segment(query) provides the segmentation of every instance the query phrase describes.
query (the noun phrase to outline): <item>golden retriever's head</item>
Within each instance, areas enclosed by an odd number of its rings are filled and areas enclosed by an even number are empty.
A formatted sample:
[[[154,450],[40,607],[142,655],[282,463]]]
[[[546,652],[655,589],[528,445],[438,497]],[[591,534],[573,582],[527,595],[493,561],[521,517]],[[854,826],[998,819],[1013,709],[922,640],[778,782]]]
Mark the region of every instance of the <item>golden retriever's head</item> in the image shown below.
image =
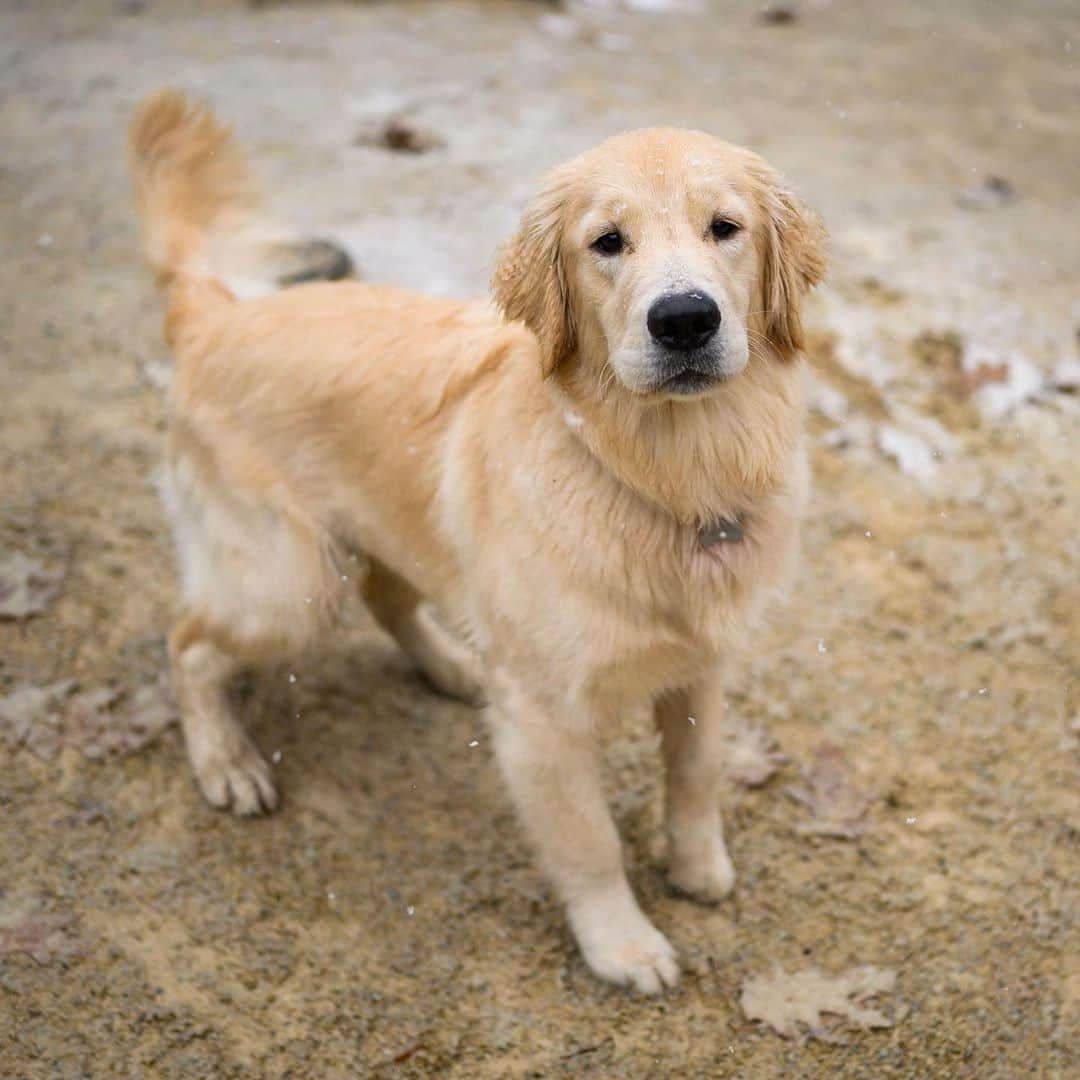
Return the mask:
[[[620,135],[555,170],[524,214],[520,229],[504,250],[494,278],[494,296],[507,318],[523,320],[540,340],[546,376],[573,354],[583,362],[609,368],[625,388],[634,394],[663,399],[697,397],[739,374],[767,343],[783,359],[802,348],[801,295],[824,276],[825,232],[816,215],[785,189],[777,174],[757,155],[699,132],[656,128]]]

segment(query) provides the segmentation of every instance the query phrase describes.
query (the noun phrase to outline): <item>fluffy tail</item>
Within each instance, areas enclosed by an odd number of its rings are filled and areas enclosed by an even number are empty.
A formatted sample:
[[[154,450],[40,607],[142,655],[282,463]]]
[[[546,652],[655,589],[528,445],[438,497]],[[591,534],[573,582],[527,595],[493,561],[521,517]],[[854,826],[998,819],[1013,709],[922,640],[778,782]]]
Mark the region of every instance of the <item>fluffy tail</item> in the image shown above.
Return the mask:
[[[205,104],[191,103],[179,92],[166,89],[152,94],[138,106],[129,130],[129,159],[143,231],[143,249],[163,285],[171,285],[178,277],[205,278],[215,277],[213,248],[222,240],[251,226],[260,207],[260,196],[252,184],[246,159],[233,140],[230,129],[220,124]]]

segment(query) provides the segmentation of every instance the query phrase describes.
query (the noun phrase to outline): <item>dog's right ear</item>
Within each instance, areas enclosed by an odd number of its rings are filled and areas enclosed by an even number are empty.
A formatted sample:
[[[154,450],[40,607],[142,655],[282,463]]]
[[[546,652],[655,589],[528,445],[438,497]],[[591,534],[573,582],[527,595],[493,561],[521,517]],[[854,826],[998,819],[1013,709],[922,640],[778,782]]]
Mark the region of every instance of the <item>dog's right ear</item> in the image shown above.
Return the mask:
[[[561,252],[566,187],[555,173],[525,210],[517,233],[506,242],[500,251],[492,283],[494,299],[507,320],[521,320],[536,335],[540,346],[543,378],[549,377],[563,359],[574,350],[576,337]]]

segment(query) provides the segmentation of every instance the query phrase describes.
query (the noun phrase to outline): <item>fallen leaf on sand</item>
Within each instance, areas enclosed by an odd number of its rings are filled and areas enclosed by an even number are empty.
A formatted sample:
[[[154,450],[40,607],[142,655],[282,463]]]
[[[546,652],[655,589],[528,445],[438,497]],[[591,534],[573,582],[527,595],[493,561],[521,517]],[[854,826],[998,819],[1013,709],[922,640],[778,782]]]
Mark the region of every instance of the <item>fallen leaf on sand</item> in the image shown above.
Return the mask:
[[[98,759],[109,753],[129,754],[139,751],[175,720],[176,712],[163,682],[146,685],[129,693],[121,688],[107,687],[74,693],[76,685],[71,679],[43,687],[25,687],[0,700],[0,733],[11,750],[23,746],[43,760],[52,760],[63,746],[72,746],[91,759]]]
[[[796,830],[803,834],[828,836],[853,840],[865,831],[864,816],[870,804],[869,797],[855,786],[851,771],[838,747],[826,743],[816,751],[812,765],[802,772],[802,783],[788,788],[786,793],[795,801],[810,811],[810,820],[796,824]]]
[[[799,13],[793,4],[776,2],[763,5],[758,12],[758,21],[768,25],[789,25],[798,21]]]
[[[415,124],[411,121],[400,117],[394,117],[374,126],[360,130],[353,143],[359,146],[373,146],[401,153],[419,154],[444,147],[447,142],[438,133]]]
[[[1001,360],[994,351],[977,345],[971,348],[965,359],[965,367],[969,377],[977,380],[972,387],[971,398],[985,420],[1002,421],[1018,407],[1035,398],[1045,389],[1045,378],[1040,368],[1024,356],[1014,353]],[[978,372],[983,372],[994,377],[979,377]]]
[[[726,772],[731,780],[748,787],[757,787],[765,784],[787,759],[780,751],[775,739],[766,729],[746,722],[733,728],[729,737]]]
[[[24,687],[4,698],[0,698],[0,734],[11,751],[23,745],[41,759],[48,760],[56,755],[62,742],[61,706],[75,688],[74,680],[64,680],[42,687]]]
[[[769,975],[756,976],[743,982],[739,1003],[747,1018],[765,1023],[785,1038],[814,1038],[829,1042],[844,1042],[837,1030],[845,1020],[848,1025],[864,1029],[888,1027],[894,1022],[878,1009],[864,1007],[864,1003],[878,995],[891,992],[895,983],[895,971],[864,965],[837,976],[828,976],[813,969],[789,974],[778,967]]]
[[[71,699],[67,729],[66,742],[78,748],[89,758],[96,759],[110,753],[130,754],[139,751],[175,720],[176,714],[162,683],[142,687],[129,694],[115,688],[105,688],[80,694]]]
[[[47,965],[57,960],[65,961],[81,952],[81,946],[71,932],[76,920],[72,914],[48,914],[40,911],[40,902],[33,898],[5,899],[0,906],[0,956],[25,952],[40,965]]]
[[[64,571],[50,571],[42,563],[19,552],[15,552],[0,562],[0,619],[25,619],[44,612],[59,592],[64,576]]]
[[[1009,375],[1009,367],[1007,363],[987,363],[983,362],[969,370],[960,369],[946,385],[947,390],[960,399],[969,397],[983,386],[990,383],[1003,383],[1008,381]]]

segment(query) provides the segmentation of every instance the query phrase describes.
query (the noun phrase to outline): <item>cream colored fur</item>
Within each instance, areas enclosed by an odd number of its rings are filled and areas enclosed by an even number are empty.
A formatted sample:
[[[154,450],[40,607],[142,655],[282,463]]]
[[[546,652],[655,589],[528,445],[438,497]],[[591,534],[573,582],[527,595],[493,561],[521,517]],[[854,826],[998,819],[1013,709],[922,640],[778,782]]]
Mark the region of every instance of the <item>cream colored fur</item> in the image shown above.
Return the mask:
[[[439,686],[460,696],[486,695],[498,756],[517,808],[561,897],[588,965],[601,977],[652,993],[677,981],[678,967],[672,947],[639,909],[623,870],[619,838],[603,797],[594,736],[623,711],[652,702],[666,766],[670,875],[674,885],[709,902],[725,896],[735,881],[718,813],[722,668],[768,601],[790,579],[806,492],[800,296],[822,276],[824,235],[816,219],[757,156],[697,132],[658,130],[620,135],[552,173],[499,260],[492,305],[461,303],[360,283],[310,284],[240,303],[218,281],[217,260],[257,205],[241,156],[208,111],[164,91],[141,105],[131,132],[132,163],[151,259],[171,291],[166,330],[177,360],[170,405],[167,496],[180,556],[184,612],[170,640],[173,668],[194,773],[210,803],[248,814],[276,806],[272,772],[226,704],[225,682],[238,665],[289,655],[311,644],[333,620],[344,595],[347,554],[363,558],[365,595],[374,614]],[[688,282],[712,292],[723,311],[722,346],[730,377],[694,397],[676,398],[641,389],[652,361],[642,313],[658,291]],[[733,516],[744,526],[744,542],[705,550],[698,528]],[[625,255],[604,262],[590,246],[596,230],[613,225],[633,240]],[[729,244],[708,234],[714,213],[737,217],[742,230]],[[468,648],[441,628],[455,626]]]

